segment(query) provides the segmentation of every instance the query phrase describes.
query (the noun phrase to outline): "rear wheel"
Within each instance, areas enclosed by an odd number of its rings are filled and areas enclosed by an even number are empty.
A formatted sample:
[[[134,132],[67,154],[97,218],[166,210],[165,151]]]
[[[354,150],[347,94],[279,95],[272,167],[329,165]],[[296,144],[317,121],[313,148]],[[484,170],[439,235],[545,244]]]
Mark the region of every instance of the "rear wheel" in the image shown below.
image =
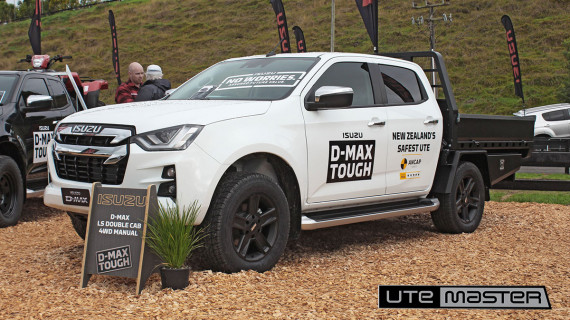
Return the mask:
[[[478,168],[472,162],[464,162],[458,165],[450,194],[444,194],[439,196],[440,204],[440,208],[431,214],[434,224],[439,231],[447,233],[460,233],[464,232],[469,233],[475,231],[480,223],[484,210],[485,192],[485,188],[482,176]]]
[[[4,227],[16,225],[21,216],[23,207],[24,195],[23,181],[18,167],[16,163],[12,158],[5,156],[0,156],[0,227]]]
[[[277,262],[284,251],[288,239],[290,216],[286,197],[278,184],[266,176],[259,174],[231,174],[223,179],[215,195],[205,220],[205,226],[209,229],[205,241],[205,257],[210,267],[214,270],[225,272],[237,272],[241,270],[254,270],[261,272],[271,269]]]
[[[87,223],[87,219],[85,216],[73,213],[74,212],[67,212],[70,218],[72,225],[78,236],[79,236],[83,239],[85,239],[86,235]]]

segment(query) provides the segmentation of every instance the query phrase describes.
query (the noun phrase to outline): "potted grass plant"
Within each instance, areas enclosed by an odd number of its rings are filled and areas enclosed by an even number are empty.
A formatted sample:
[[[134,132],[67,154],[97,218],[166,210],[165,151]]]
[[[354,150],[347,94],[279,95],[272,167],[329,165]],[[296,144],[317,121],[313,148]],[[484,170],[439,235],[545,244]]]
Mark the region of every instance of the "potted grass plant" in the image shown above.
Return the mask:
[[[162,288],[183,289],[188,286],[190,269],[185,263],[195,249],[201,247],[201,242],[204,237],[203,229],[194,225],[199,209],[196,201],[189,207],[180,208],[177,203],[173,206],[160,204],[156,216],[149,218],[149,222],[147,227],[146,244],[162,261],[160,272],[162,283]]]

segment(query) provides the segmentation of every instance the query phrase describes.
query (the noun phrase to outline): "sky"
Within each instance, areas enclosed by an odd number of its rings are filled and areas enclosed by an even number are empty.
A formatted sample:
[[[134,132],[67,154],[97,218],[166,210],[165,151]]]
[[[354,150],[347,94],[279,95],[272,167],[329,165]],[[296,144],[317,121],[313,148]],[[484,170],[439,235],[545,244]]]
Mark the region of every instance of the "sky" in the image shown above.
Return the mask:
[[[17,4],[17,1],[19,0],[6,0],[7,3],[13,4]]]

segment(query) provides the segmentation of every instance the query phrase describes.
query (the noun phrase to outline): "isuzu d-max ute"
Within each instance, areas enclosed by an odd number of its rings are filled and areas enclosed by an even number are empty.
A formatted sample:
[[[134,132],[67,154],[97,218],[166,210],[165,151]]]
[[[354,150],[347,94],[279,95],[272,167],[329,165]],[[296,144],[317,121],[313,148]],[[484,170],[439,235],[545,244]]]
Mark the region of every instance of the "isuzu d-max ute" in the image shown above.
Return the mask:
[[[473,232],[481,221],[489,187],[517,172],[522,157],[527,157],[533,138],[533,118],[459,115],[442,56],[434,51],[375,55],[340,53],[281,54],[230,59],[214,65],[190,79],[162,101],[116,105],[76,113],[60,121],[48,151],[50,182],[44,193],[45,205],[68,211],[78,235],[85,235],[91,184],[97,181],[108,187],[145,188],[151,184],[156,185],[160,203],[188,206],[197,201],[201,206],[197,222],[208,229],[204,252],[211,269],[229,272],[250,269],[262,272],[273,267],[281,256],[288,240],[297,238],[301,231],[430,211],[437,230],[450,233]],[[425,72],[437,75],[442,99],[437,99]],[[434,59],[435,68],[422,69],[413,59]]]

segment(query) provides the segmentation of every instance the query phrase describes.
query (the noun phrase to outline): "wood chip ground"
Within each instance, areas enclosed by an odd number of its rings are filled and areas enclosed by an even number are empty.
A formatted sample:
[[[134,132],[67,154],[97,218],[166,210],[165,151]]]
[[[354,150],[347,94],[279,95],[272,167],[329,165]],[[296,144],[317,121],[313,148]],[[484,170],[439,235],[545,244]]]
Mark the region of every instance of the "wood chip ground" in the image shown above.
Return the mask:
[[[195,267],[190,276],[190,286],[182,291],[161,290],[159,275],[152,275],[141,295],[135,295],[135,280],[113,277],[93,276],[87,288],[79,288],[83,243],[73,230],[65,212],[44,207],[40,199],[32,199],[26,204],[23,220],[15,227],[0,229],[0,319],[352,319],[570,319],[570,206],[527,203],[487,203],[482,223],[476,233],[452,235],[438,233],[432,225],[429,214],[418,215],[307,232],[303,232],[299,240],[289,245],[283,257],[275,268],[262,274],[250,271],[233,274],[215,273]],[[545,285],[552,305],[550,310],[377,309],[377,285]]]

